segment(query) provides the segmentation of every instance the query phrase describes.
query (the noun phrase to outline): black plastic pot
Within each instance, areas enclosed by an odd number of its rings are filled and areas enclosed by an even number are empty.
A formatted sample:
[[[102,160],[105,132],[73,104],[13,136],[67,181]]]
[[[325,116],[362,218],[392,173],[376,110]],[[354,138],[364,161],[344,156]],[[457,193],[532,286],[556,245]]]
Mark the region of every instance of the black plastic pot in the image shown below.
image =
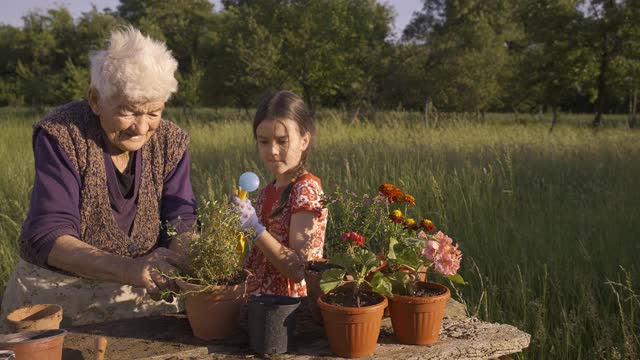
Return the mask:
[[[283,353],[287,352],[295,327],[295,321],[294,317],[295,311],[300,304],[300,299],[291,297],[276,295],[252,295],[249,300],[248,310],[250,343],[252,350],[261,354],[268,354]]]

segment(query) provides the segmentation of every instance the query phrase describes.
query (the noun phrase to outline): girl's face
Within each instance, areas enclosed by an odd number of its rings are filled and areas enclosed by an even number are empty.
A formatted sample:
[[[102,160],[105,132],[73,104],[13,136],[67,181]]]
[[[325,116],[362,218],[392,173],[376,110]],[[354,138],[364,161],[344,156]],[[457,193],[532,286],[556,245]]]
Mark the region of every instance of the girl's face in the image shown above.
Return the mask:
[[[302,158],[303,153],[307,150],[310,142],[310,132],[300,136],[300,129],[295,121],[288,119],[268,119],[262,121],[256,129],[256,136],[259,155],[260,158],[268,169],[276,179],[276,185],[284,185],[290,181],[291,171],[298,166]]]

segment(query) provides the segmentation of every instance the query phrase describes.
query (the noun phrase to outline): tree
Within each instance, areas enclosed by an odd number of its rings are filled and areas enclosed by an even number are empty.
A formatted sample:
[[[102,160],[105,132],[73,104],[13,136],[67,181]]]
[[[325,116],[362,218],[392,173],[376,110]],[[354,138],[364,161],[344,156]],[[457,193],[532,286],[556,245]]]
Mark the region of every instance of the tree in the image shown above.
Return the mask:
[[[624,45],[627,40],[625,32],[625,1],[605,0],[592,0],[586,3],[587,7],[585,14],[585,34],[588,38],[587,44],[589,44],[595,61],[597,62],[596,106],[594,119],[592,123],[593,127],[597,127],[601,126],[603,112],[606,110],[606,100],[608,95],[610,75],[612,71],[611,66],[615,58],[621,55]]]
[[[404,32],[404,40],[420,44],[426,48],[425,66],[427,70],[425,81],[434,84],[424,98],[433,99],[439,108],[455,111],[474,111],[482,113],[495,103],[502,93],[503,74],[509,64],[507,43],[513,38],[518,36],[517,27],[513,22],[514,6],[513,1],[502,1],[488,2],[469,0],[462,1],[444,0],[424,0],[422,13],[414,13],[414,17]]]
[[[551,107],[553,117],[550,129],[552,131],[557,123],[559,110],[566,104],[572,104],[576,94],[580,91],[584,91],[583,83],[590,77],[587,57],[585,55],[582,37],[583,25],[581,19],[581,14],[577,8],[577,2],[569,0],[533,0],[522,2],[518,10],[518,16],[523,25],[525,36],[523,41],[519,44],[521,57],[517,70],[520,85],[525,89],[530,89],[529,94],[533,104]]]
[[[367,90],[373,87],[372,78],[376,60],[390,31],[391,13],[389,8],[368,0],[350,0],[320,1],[298,0],[291,1],[277,0],[267,0],[258,2],[242,1],[226,1],[225,6],[230,15],[226,33],[233,34],[234,41],[225,41],[227,52],[236,55],[241,66],[235,68],[232,78],[228,82],[236,84],[247,84],[264,89],[284,85],[295,91],[299,91],[312,111],[316,108],[318,103],[328,103],[368,97]]]

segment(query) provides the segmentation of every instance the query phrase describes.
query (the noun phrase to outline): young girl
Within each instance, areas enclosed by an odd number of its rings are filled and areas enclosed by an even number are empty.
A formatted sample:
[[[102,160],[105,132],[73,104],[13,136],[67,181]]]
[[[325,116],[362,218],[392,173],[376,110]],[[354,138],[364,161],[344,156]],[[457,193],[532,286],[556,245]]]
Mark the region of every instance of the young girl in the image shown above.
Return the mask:
[[[254,228],[257,234],[253,242],[253,246],[244,267],[254,275],[248,281],[248,293],[275,294],[296,297],[302,297],[307,295],[304,279],[304,270],[307,260],[322,258],[327,218],[327,210],[322,208],[321,199],[323,193],[319,179],[307,170],[306,161],[313,143],[315,130],[313,120],[301,98],[289,91],[279,91],[264,98],[258,107],[253,124],[253,131],[257,144],[259,157],[275,179],[262,189],[257,200],[255,210],[249,200],[241,200],[234,195],[233,199],[241,216],[242,228]]]

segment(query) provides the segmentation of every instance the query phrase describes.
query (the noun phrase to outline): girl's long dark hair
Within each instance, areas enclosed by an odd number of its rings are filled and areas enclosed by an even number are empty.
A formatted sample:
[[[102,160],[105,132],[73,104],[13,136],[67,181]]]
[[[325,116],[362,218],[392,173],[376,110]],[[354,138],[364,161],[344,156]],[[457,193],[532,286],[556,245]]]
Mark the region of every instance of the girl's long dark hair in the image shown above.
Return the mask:
[[[257,138],[257,128],[262,121],[274,119],[289,119],[294,121],[298,126],[301,136],[310,133],[310,142],[308,147],[302,154],[301,160],[297,167],[293,169],[292,180],[287,186],[283,192],[278,206],[273,211],[270,216],[273,217],[281,214],[289,199],[290,194],[297,178],[303,174],[307,169],[307,160],[309,152],[314,144],[315,132],[315,127],[314,120],[307,108],[303,100],[295,94],[289,91],[281,90],[270,94],[264,97],[258,106],[253,123],[253,130],[254,138]]]

